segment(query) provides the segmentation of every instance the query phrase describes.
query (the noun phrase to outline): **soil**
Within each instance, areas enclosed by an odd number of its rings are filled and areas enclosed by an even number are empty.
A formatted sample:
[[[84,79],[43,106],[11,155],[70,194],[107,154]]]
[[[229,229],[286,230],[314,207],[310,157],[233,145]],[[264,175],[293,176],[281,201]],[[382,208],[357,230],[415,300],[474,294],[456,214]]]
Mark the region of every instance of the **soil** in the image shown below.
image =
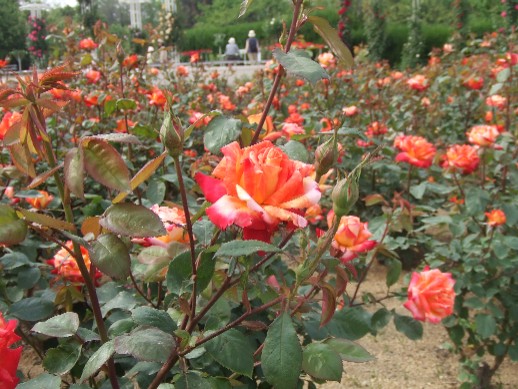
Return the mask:
[[[340,383],[334,382],[319,385],[320,389],[366,388],[373,389],[438,389],[459,388],[457,378],[459,371],[456,356],[448,351],[447,346],[449,339],[443,326],[424,323],[424,334],[422,339],[414,342],[395,330],[392,322],[375,337],[368,335],[357,342],[367,349],[376,359],[366,363],[344,363],[344,374]],[[493,379],[494,388],[511,389],[518,388],[518,363],[506,359]],[[381,296],[386,293],[385,279],[386,269],[382,265],[376,264],[371,270],[361,290],[368,291]],[[43,372],[40,359],[34,352],[23,352],[20,368],[26,376],[33,378]],[[388,309],[395,308],[398,313],[409,315],[398,299],[385,300]],[[403,286],[402,281],[399,286]]]
[[[456,356],[448,351],[449,338],[443,326],[428,323],[424,323],[424,333],[422,339],[418,341],[413,341],[397,331],[392,322],[375,337],[368,335],[357,342],[367,349],[376,359],[366,363],[344,363],[344,374],[340,383],[328,383],[320,386],[320,389],[363,388],[378,389],[435,389],[458,388],[459,365]],[[518,363],[506,359],[491,382],[495,388],[513,389],[518,388]],[[385,277],[387,269],[378,263],[369,273],[365,282],[361,289],[382,296],[386,293]],[[385,301],[388,310],[395,308],[398,313],[409,315],[409,313],[396,298]]]

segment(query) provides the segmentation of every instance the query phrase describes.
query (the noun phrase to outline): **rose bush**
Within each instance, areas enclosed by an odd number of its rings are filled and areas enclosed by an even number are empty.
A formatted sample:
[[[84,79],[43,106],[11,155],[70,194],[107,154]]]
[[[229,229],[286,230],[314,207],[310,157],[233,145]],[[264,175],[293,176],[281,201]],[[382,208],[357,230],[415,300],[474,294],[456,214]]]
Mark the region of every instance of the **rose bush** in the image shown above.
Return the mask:
[[[91,43],[71,32],[67,64],[2,87],[0,243],[0,310],[22,322],[23,340],[42,353],[45,387],[58,388],[61,381],[91,386],[189,387],[294,387],[342,378],[343,363],[366,362],[373,357],[360,345],[363,335],[376,334],[391,322],[412,340],[423,336],[422,319],[444,324],[464,368],[460,380],[468,385],[486,385],[505,358],[518,359],[516,332],[517,178],[515,53],[508,52],[512,38],[499,33],[471,43],[467,51],[451,45],[416,73],[391,69],[386,63],[367,63],[360,54],[354,69],[341,67],[350,57],[321,17],[299,13],[302,1],[294,2],[294,27],[283,48],[273,51],[276,61],[243,85],[231,85],[217,72],[206,72],[202,61],[191,67],[151,69],[143,58],[125,55],[118,46],[120,39],[98,24]],[[302,23],[317,25],[336,52],[321,56],[327,70],[291,47]],[[386,290],[377,296],[361,287],[376,260],[387,266]],[[407,298],[413,317],[384,307],[383,301],[391,297]],[[409,289],[396,287],[404,269],[430,267],[412,278]],[[466,83],[468,76],[483,83]]]

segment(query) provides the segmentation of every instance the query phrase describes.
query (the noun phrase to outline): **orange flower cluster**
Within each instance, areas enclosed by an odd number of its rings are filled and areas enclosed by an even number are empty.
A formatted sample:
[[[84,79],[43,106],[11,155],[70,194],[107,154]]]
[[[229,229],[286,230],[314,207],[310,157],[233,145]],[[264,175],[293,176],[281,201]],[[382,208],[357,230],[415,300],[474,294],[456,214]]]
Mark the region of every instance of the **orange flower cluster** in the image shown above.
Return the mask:
[[[436,151],[435,147],[424,138],[419,136],[401,135],[394,139],[394,146],[402,151],[396,156],[396,162],[406,162],[412,165],[422,168],[426,168],[430,167],[435,156]]]

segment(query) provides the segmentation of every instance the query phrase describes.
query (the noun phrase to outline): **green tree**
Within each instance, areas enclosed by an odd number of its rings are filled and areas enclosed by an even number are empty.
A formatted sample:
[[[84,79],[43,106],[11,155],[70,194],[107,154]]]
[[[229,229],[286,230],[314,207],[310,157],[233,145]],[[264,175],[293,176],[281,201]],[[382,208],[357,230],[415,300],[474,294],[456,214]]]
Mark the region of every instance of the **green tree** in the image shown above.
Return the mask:
[[[26,33],[26,29],[27,25],[24,13],[19,8],[18,0],[0,0],[0,58],[4,58],[12,51],[25,49]]]

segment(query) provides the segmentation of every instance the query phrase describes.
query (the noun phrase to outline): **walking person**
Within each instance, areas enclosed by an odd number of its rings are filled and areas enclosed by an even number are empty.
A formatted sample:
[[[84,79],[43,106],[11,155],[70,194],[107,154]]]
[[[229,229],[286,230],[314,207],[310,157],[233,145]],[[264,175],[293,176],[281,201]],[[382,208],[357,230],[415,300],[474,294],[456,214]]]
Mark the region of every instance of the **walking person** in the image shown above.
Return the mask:
[[[240,59],[240,55],[239,48],[237,45],[234,37],[232,37],[228,40],[228,44],[226,45],[225,52],[225,60],[230,61],[234,60],[238,60]]]
[[[256,63],[258,58],[258,54],[260,49],[258,39],[257,41],[256,35],[254,30],[250,30],[248,34],[248,38],[246,41],[245,48],[245,52],[246,52],[251,63]]]

